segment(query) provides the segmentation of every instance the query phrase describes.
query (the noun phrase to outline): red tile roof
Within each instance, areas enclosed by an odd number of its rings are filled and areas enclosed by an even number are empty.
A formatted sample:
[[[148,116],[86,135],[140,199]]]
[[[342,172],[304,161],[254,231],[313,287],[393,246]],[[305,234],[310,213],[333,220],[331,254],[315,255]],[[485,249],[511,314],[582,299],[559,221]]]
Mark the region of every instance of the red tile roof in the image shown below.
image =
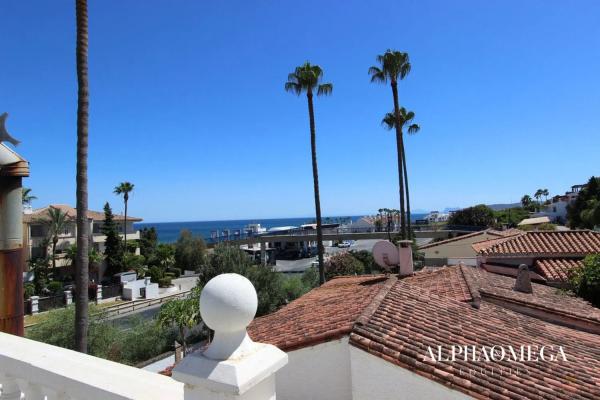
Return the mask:
[[[547,259],[539,259],[535,261],[535,269],[541,273],[548,281],[561,282],[568,282],[570,273],[575,269],[583,266],[583,259],[554,258],[549,258]]]
[[[479,399],[586,399],[600,398],[600,336],[555,325],[511,311],[497,305],[485,303],[478,309],[450,298],[436,295],[413,285],[406,279],[395,284],[376,310],[366,322],[357,322],[350,336],[350,344],[383,359]],[[518,350],[522,345],[541,346],[564,346],[568,361],[542,362],[505,360],[493,362],[465,360],[459,357],[454,361],[433,361],[428,352],[430,346],[435,353],[439,345],[443,345],[443,357],[448,358],[451,344],[491,348],[493,346],[512,346]],[[506,373],[518,369],[520,373]],[[504,374],[498,373],[501,368]]]
[[[470,302],[472,298],[468,287],[460,269],[455,267],[440,267],[442,268],[429,269],[416,273],[413,277],[406,278],[411,284],[424,289],[432,293],[452,298],[459,301]]]
[[[419,273],[403,279],[368,276],[337,278],[314,290],[275,313],[255,320],[248,329],[253,340],[274,344],[287,351],[349,336],[351,345],[426,377],[477,398],[518,399],[540,398],[555,399],[600,398],[600,335],[576,328],[583,326],[592,330],[600,328],[600,311],[584,301],[567,295],[557,289],[533,283],[533,295],[512,291],[516,279],[493,274],[474,267],[455,266]],[[497,374],[489,374],[490,363],[478,361],[433,362],[428,356],[428,345],[437,350],[437,346],[451,344],[485,346],[551,345],[564,347],[568,360],[548,363],[503,361],[493,364]],[[498,375],[498,367],[520,371],[518,375]],[[470,375],[464,371],[480,371],[480,367],[489,372]]]
[[[487,246],[482,246],[478,243],[478,252],[483,255],[506,256],[513,256],[534,255],[538,257],[560,255],[582,256],[591,253],[596,253],[600,252],[600,232],[586,230],[578,231],[548,231],[528,232],[502,240],[495,241]]]
[[[388,282],[384,275],[379,276],[340,277],[332,279],[319,288],[313,290],[274,313],[254,320],[248,328],[249,334],[253,340],[272,344],[286,351],[321,343],[348,335],[356,319],[372,301],[377,294]]]
[[[493,236],[496,236],[500,238],[504,238],[524,233],[523,231],[516,229],[509,229],[504,231],[489,229],[486,230],[484,230],[458,236],[444,240],[428,243],[418,247],[421,249],[425,249],[453,242],[486,234]],[[491,240],[496,240],[495,238]]]
[[[32,213],[23,215],[23,219],[24,223],[28,223],[35,222],[41,220],[47,219],[48,208],[51,207],[59,209],[64,213],[70,218],[74,220],[76,217],[76,209],[68,205],[56,204],[34,210]],[[88,218],[97,221],[104,221],[104,212],[88,210]],[[142,219],[137,217],[129,216],[128,214],[127,221],[138,222],[142,221]],[[124,221],[124,215],[114,214],[114,220],[119,221]]]

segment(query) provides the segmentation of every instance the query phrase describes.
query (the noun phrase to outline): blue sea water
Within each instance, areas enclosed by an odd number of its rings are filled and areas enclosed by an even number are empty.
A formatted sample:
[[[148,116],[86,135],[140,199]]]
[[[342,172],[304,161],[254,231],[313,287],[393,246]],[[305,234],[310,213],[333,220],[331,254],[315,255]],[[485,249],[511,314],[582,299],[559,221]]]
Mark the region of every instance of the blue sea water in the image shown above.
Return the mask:
[[[219,231],[228,230],[232,232],[239,230],[243,232],[245,226],[252,223],[259,223],[263,227],[269,229],[274,227],[287,226],[299,226],[303,224],[314,222],[314,217],[308,217],[304,218],[257,219],[209,221],[179,222],[135,223],[136,229],[141,229],[147,227],[154,227],[158,235],[159,241],[163,243],[170,243],[176,241],[181,231],[185,229],[191,231],[193,235],[198,235],[206,239],[210,239],[212,231]],[[422,218],[423,214],[413,214],[411,220]],[[352,216],[347,218],[351,218],[353,222],[363,216]],[[330,217],[331,222],[338,222],[339,217]],[[325,217],[322,222],[326,222]]]

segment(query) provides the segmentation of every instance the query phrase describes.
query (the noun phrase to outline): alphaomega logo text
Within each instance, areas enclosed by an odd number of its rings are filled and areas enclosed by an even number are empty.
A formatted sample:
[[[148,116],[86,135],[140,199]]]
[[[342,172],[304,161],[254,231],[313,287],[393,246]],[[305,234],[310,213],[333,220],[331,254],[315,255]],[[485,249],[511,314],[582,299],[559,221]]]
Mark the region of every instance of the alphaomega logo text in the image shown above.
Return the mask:
[[[563,346],[545,345],[523,345],[519,346],[505,345],[484,346],[470,345],[457,345],[445,346],[439,345],[434,347],[428,346],[428,357],[435,362],[471,361],[476,362],[501,362],[505,361],[512,362],[545,362],[568,361],[566,353]]]

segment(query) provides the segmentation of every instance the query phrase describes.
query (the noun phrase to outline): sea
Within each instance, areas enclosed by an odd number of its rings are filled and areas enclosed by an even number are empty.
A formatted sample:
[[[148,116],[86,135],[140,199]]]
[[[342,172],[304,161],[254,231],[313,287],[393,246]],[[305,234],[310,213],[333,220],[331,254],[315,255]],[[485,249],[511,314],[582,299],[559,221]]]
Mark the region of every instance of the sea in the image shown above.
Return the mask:
[[[312,223],[315,221],[314,217],[307,217],[303,218],[254,219],[234,220],[203,221],[175,222],[136,223],[134,228],[139,229],[153,227],[156,229],[159,241],[162,243],[171,243],[176,241],[179,235],[182,230],[189,230],[195,235],[203,237],[205,239],[210,239],[212,232],[228,230],[233,232],[239,229],[241,233],[245,227],[249,224],[259,223],[263,227],[269,229],[274,227],[291,226],[297,227],[303,224]],[[329,222],[333,223],[351,220],[353,223],[363,216],[350,216],[348,217],[323,217],[323,223]],[[413,214],[411,219],[413,220],[422,218],[425,214]]]

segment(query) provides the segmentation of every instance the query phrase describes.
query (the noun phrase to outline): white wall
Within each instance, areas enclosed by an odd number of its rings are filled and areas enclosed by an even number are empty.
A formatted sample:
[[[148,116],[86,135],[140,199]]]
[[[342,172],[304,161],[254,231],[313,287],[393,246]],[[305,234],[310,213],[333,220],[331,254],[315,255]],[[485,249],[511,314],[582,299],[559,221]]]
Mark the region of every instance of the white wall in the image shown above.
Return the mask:
[[[353,400],[404,400],[426,399],[430,400],[441,399],[445,400],[464,399],[471,399],[471,397],[421,376],[354,347],[349,345],[349,351],[351,359],[351,369]]]
[[[313,399],[342,400],[352,399],[351,388],[350,355],[349,351],[348,337],[310,347],[288,352],[288,364],[276,373],[277,400],[309,400]]]

